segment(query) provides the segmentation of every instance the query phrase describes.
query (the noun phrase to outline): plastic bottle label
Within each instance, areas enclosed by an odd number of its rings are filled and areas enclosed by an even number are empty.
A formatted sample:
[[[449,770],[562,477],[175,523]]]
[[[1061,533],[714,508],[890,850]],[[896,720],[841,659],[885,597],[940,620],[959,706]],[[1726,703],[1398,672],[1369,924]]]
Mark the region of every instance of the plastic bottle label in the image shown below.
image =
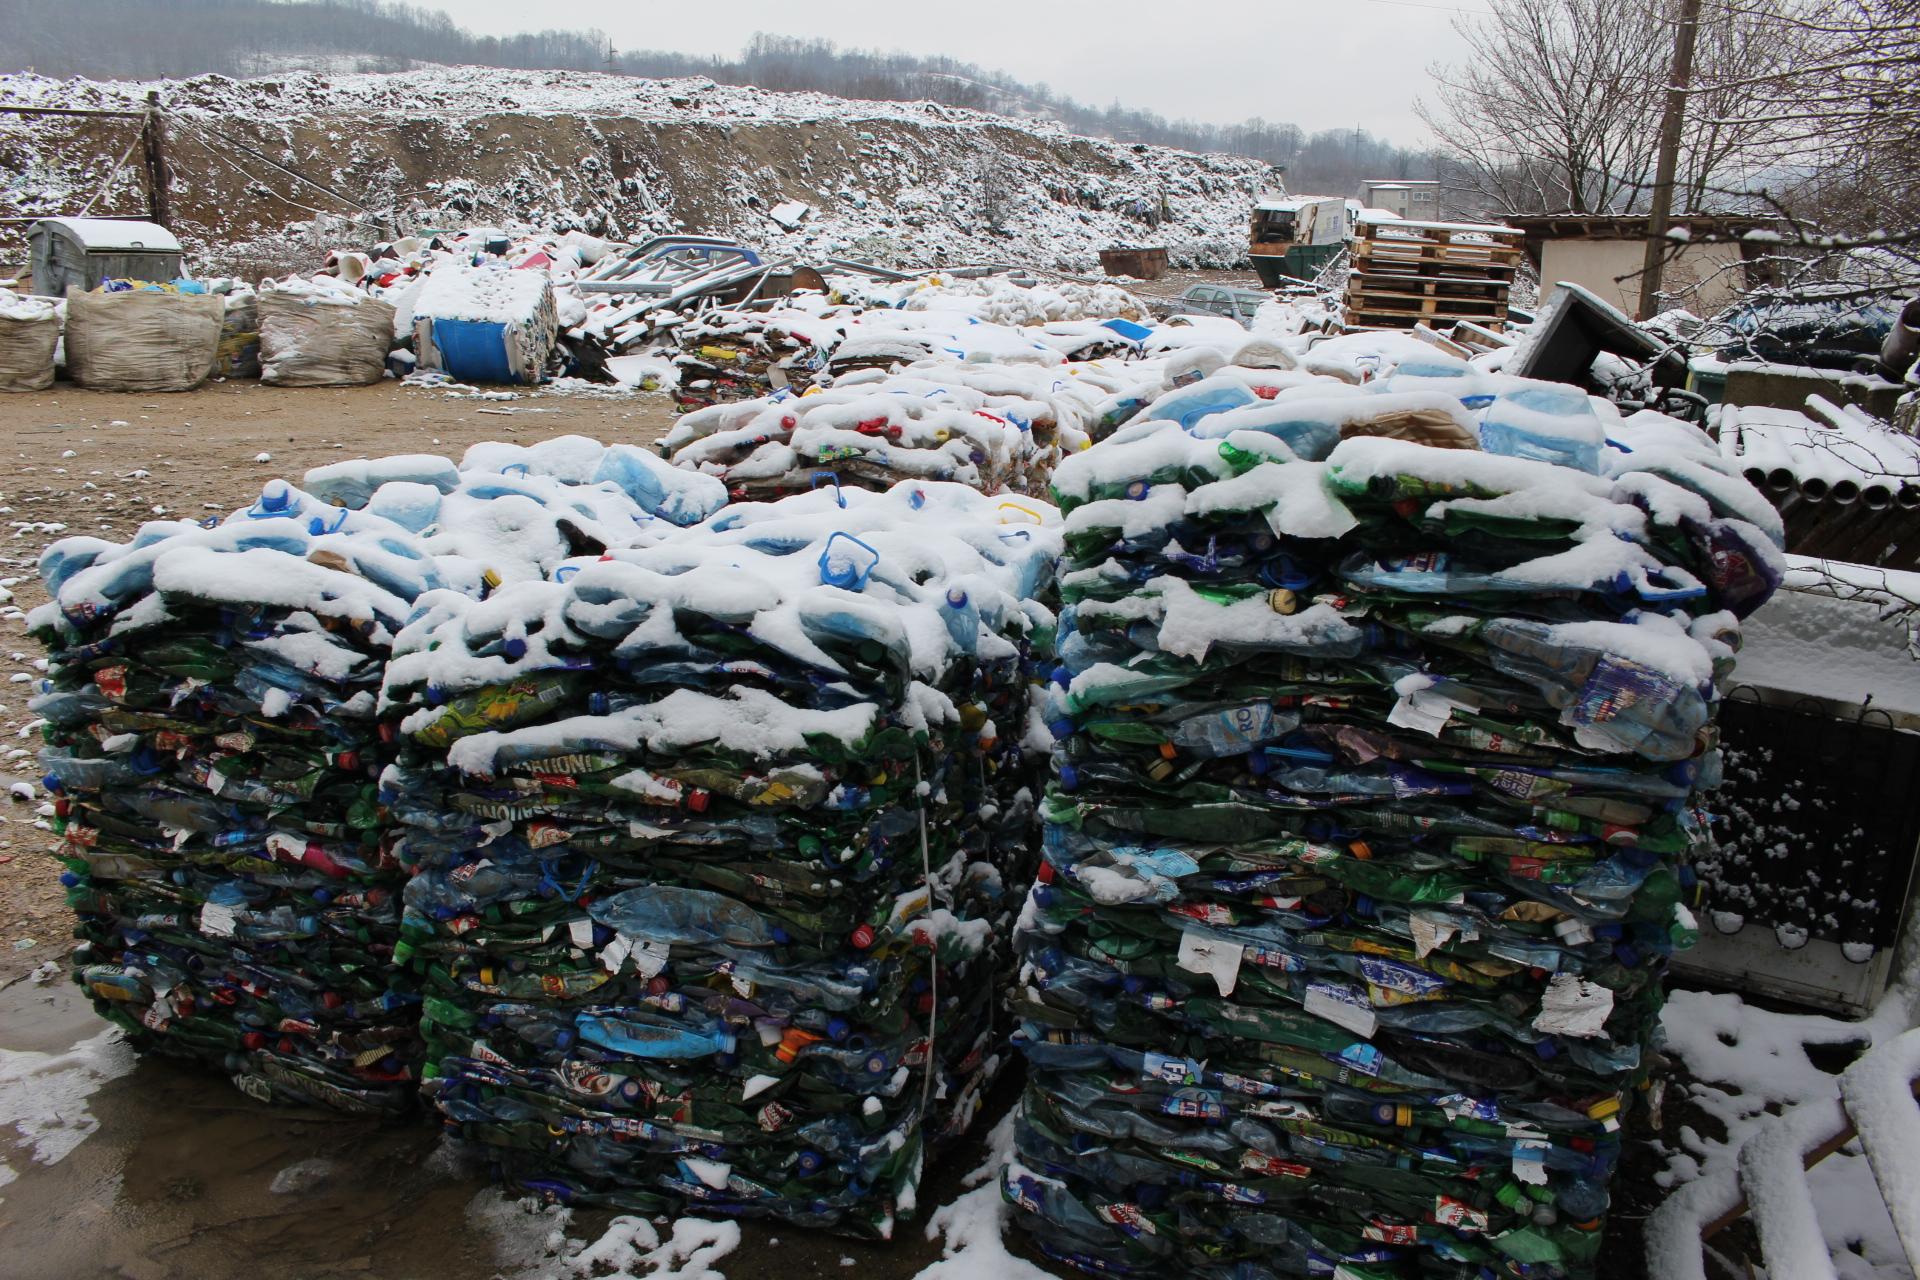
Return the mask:
[[[1177,955],[1177,963],[1182,970],[1212,977],[1221,997],[1231,996],[1237,984],[1237,976],[1244,957],[1244,948],[1241,944],[1218,941],[1190,931],[1182,934]]]
[[[1129,1236],[1137,1238],[1143,1235],[1157,1234],[1157,1230],[1136,1204],[1117,1203],[1098,1207],[1095,1212],[1105,1221],[1117,1227]]]
[[[1368,1039],[1374,1034],[1378,1024],[1377,1016],[1359,992],[1335,983],[1314,982],[1309,984],[1305,995],[1304,1006],[1307,1013],[1322,1018]]]
[[[1465,1231],[1484,1232],[1488,1226],[1488,1218],[1486,1214],[1461,1201],[1442,1195],[1435,1198],[1433,1217],[1436,1223]]]
[[[622,934],[618,934],[601,949],[599,955],[600,961],[609,973],[618,973],[633,948],[632,940]]]
[[[202,933],[219,937],[232,937],[236,931],[237,917],[233,909],[225,904],[208,902],[203,905],[197,926]]]
[[[636,972],[643,978],[650,979],[656,976],[666,968],[670,957],[670,945],[662,942],[649,942],[631,950]]]
[[[1614,994],[1611,989],[1567,973],[1558,973],[1553,976],[1543,997],[1540,1011],[1531,1024],[1538,1031],[1578,1038],[1597,1038],[1605,1035],[1604,1025],[1613,1010]]]
[[[1149,1052],[1142,1055],[1141,1078],[1182,1085],[1199,1083],[1203,1069],[1198,1062]]]

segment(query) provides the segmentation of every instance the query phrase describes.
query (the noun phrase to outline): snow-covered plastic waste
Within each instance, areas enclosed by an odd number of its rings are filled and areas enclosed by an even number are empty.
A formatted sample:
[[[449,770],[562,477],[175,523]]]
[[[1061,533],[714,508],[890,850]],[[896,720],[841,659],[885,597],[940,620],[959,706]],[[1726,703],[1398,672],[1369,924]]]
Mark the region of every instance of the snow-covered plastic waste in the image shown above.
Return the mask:
[[[252,504],[210,528],[183,522],[151,522],[128,544],[74,537],[52,545],[40,562],[53,601],[30,618],[51,659],[49,681],[32,706],[45,721],[43,756],[68,900],[80,918],[73,974],[103,1014],[143,1048],[194,1059],[227,1072],[249,1096],[373,1114],[407,1111],[418,1084],[417,990],[391,959],[399,938],[401,873],[389,857],[375,784],[386,750],[373,714],[388,647],[419,593],[447,586],[438,567],[405,530],[372,517],[335,521],[346,514],[276,480]]]
[[[89,389],[121,392],[190,390],[205,381],[213,371],[224,322],[224,300],[217,295],[174,291],[169,287],[145,286],[72,293],[68,298],[65,337],[67,370],[76,384]]]
[[[996,976],[1033,854],[1029,675],[1050,668],[1052,614],[1027,598],[1046,592],[1059,542],[1050,509],[1028,502],[1021,513],[957,485],[903,483],[884,494],[824,489],[775,503],[736,505],[651,547],[582,559],[478,601],[450,591],[424,595],[397,646],[382,699],[405,747],[382,792],[407,831],[394,852],[409,871],[403,955],[426,990],[427,1095],[451,1133],[485,1151],[509,1182],[560,1200],[651,1213],[684,1207],[883,1235],[911,1214],[928,1144],[965,1131],[1004,1058],[995,1026]]]
[[[414,348],[422,369],[442,371],[463,382],[533,384],[541,382],[560,327],[553,288],[545,273],[493,263],[475,266],[443,262],[413,297],[411,323]]]
[[[56,302],[0,291],[0,392],[44,390],[53,384],[55,369],[55,358],[61,335],[61,322]]]
[[[675,465],[719,478],[736,498],[770,498],[810,489],[824,482],[882,490],[901,480],[952,481],[989,493],[1042,493],[1057,458],[1084,447],[1100,392],[1047,369],[969,366],[934,361],[892,374],[871,371],[841,376],[830,389],[799,395],[786,391],[688,413],[659,443],[660,452]]]
[[[375,784],[394,751],[393,734],[374,715],[394,639],[424,599],[471,600],[541,582],[574,558],[651,545],[669,528],[613,482],[571,484],[547,474],[460,471],[444,458],[414,455],[334,464],[308,473],[309,491],[276,479],[224,522],[149,522],[125,545],[80,536],[53,543],[39,565],[52,600],[32,620],[53,661],[46,690],[32,705],[46,723],[46,767],[70,901],[81,921],[75,974],[104,1014],[128,1030],[139,1045],[221,1066],[252,1096],[363,1111],[405,1111],[418,1088],[420,984],[396,957],[405,871],[390,855],[394,826]],[[516,652],[517,634],[490,638],[494,652]]]
[[[323,276],[310,279],[295,277],[261,283],[256,299],[261,380],[272,385],[299,386],[363,385],[379,381],[384,376],[387,355],[393,344],[395,311],[391,305],[333,278]]]
[[[1024,967],[1014,1006],[1030,1074],[1002,1192],[1040,1249],[1061,1262],[1103,1275],[1590,1276],[1598,1253],[1621,1136],[1649,1075],[1666,956],[1690,940],[1687,855],[1704,837],[1696,792],[1719,775],[1713,717],[1745,614],[1779,581],[1780,553],[1761,529],[1731,514],[1745,483],[1698,456],[1651,466],[1572,431],[1538,429],[1498,441],[1513,452],[1554,452],[1578,467],[1483,452],[1452,415],[1472,412],[1460,398],[1399,384],[1323,404],[1412,402],[1443,413],[1448,449],[1349,429],[1351,410],[1326,410],[1343,435],[1319,462],[1268,434],[1225,430],[1241,408],[1178,423],[1140,417],[1057,470],[1054,491],[1065,515],[1059,656],[1047,713],[1058,742],[1044,807],[1044,861],[1015,938]]]

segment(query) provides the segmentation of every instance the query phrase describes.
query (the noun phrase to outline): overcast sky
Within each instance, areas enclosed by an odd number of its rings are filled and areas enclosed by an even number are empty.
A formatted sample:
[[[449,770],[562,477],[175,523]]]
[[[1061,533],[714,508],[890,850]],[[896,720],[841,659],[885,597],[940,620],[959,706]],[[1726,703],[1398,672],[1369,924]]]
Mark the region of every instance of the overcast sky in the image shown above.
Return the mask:
[[[1481,8],[1481,0],[1112,0],[973,0],[956,4],[902,4],[879,0],[735,0],[722,4],[691,4],[681,0],[576,0],[562,5],[518,0],[423,0],[479,34],[502,34],[542,28],[601,28],[622,48],[651,48],[703,54],[737,54],[753,31],[831,39],[839,45],[951,56],[1103,106],[1115,100],[1170,116],[1226,123],[1257,116],[1317,129],[1362,127],[1403,145],[1426,145],[1429,136],[1412,114],[1413,99],[1426,90],[1428,63],[1458,57],[1461,43],[1450,26],[1461,10]]]

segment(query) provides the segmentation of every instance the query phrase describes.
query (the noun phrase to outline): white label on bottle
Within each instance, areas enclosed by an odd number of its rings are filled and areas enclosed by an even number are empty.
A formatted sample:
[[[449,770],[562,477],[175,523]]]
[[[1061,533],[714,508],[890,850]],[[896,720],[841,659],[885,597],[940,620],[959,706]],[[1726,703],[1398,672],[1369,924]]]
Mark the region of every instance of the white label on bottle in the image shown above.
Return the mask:
[[[669,960],[670,948],[668,944],[660,942],[647,942],[634,949],[633,954],[636,970],[642,978],[651,979],[665,969]]]
[[[617,974],[633,948],[632,940],[625,935],[617,934],[601,950],[599,954],[600,961],[608,972]]]
[[[1446,943],[1456,932],[1456,926],[1446,918],[1435,919],[1415,911],[1409,915],[1409,924],[1417,958],[1423,959],[1433,951]]]
[[[1516,1141],[1512,1156],[1512,1170],[1515,1178],[1521,1182],[1536,1185],[1546,1185],[1548,1180],[1545,1165],[1548,1143],[1544,1141]]]
[[[1377,1028],[1377,1016],[1360,993],[1337,984],[1320,982],[1309,983],[1303,1004],[1307,1013],[1326,1019],[1364,1038],[1370,1038]]]
[[[1183,970],[1212,977],[1221,996],[1229,996],[1234,992],[1245,949],[1241,944],[1215,940],[1193,932],[1182,933],[1176,961]]]
[[[585,917],[569,921],[569,932],[572,945],[583,950],[591,950],[594,938],[593,923],[591,919]]]
[[[203,905],[199,919],[199,928],[202,933],[220,937],[230,937],[234,935],[237,921],[236,914],[232,908],[224,904],[212,902],[208,902]]]
[[[1389,713],[1388,722],[1396,726],[1418,731],[1437,737],[1448,723],[1455,705],[1451,700],[1422,691],[1401,695]]]
[[[1608,988],[1567,973],[1558,973],[1553,976],[1543,997],[1540,1011],[1532,1023],[1534,1030],[1577,1038],[1595,1038],[1604,1035],[1604,1025],[1613,1008],[1615,994]]]

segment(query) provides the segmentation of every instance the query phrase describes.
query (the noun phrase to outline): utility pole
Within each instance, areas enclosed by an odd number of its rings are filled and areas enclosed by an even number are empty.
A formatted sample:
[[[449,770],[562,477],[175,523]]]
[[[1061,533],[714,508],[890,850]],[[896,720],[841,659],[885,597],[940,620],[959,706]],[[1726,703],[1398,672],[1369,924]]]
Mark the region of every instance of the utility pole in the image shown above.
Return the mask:
[[[1639,319],[1649,319],[1658,304],[1679,150],[1685,119],[1690,80],[1702,0],[1681,0],[1679,25],[1676,34],[1673,63],[1661,127],[1655,181],[1652,193],[1642,276]]]
[[[147,109],[142,126],[143,155],[150,220],[161,226],[170,228],[170,173],[167,159],[165,130],[158,91],[150,91],[147,96]]]

